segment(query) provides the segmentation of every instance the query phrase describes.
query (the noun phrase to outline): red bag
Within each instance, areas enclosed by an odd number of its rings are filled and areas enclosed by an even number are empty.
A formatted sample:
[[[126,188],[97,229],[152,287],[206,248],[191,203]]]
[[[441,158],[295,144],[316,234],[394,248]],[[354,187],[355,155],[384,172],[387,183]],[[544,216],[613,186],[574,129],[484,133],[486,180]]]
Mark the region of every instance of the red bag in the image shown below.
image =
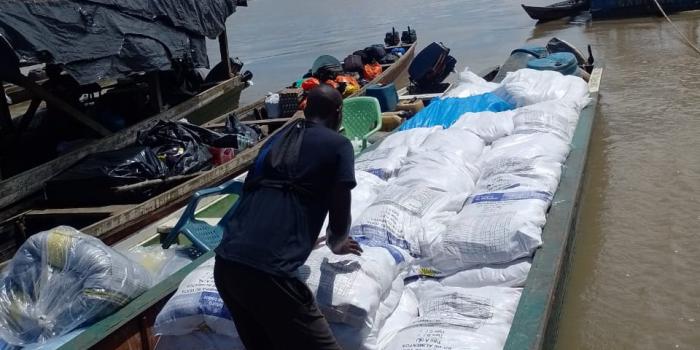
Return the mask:
[[[212,156],[212,162],[214,166],[218,166],[223,164],[233,159],[234,157],[234,148],[224,148],[210,147],[208,148]]]

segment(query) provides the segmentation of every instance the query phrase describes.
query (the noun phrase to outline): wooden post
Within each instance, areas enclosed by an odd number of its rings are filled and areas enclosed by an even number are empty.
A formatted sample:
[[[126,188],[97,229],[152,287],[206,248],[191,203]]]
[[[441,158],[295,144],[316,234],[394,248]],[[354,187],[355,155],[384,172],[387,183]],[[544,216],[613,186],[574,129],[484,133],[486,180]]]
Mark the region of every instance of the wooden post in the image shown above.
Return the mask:
[[[231,78],[231,67],[230,63],[229,54],[227,33],[225,29],[219,36],[219,41],[221,61],[223,63],[229,78]]]
[[[0,126],[6,131],[14,131],[14,126],[12,122],[11,114],[9,108],[6,98],[4,84],[1,80],[0,83]]]
[[[68,115],[91,129],[101,136],[107,136],[113,133],[91,118],[64,101],[56,97],[44,88],[21,74],[14,77],[15,83],[23,87],[28,90],[36,96],[57,107]]]

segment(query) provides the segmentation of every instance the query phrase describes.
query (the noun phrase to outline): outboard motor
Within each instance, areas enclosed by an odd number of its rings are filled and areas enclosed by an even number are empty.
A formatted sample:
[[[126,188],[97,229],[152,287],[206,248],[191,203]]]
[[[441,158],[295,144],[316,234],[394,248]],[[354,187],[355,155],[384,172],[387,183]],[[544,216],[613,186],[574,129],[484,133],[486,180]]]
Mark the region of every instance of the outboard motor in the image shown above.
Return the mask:
[[[455,58],[449,55],[450,49],[446,47],[441,43],[433,42],[416,55],[408,70],[411,83],[409,89],[411,94],[424,93],[430,93],[443,92],[439,89],[446,84],[441,84],[454,69],[457,62]]]

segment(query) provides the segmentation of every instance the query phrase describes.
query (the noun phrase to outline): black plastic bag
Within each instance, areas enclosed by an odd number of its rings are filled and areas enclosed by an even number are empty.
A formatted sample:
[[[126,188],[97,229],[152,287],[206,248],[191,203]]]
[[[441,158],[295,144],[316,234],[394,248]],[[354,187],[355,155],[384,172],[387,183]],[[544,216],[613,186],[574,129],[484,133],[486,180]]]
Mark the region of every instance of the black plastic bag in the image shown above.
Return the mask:
[[[215,142],[221,139],[216,137],[219,134],[185,123],[160,121],[155,126],[144,132],[139,133],[137,140],[138,145],[150,147],[155,153],[160,160],[164,162],[168,170],[167,176],[173,176],[191,174],[199,171],[211,169],[212,165],[212,156],[207,147],[207,142]]]
[[[235,114],[231,113],[226,120],[225,132],[236,136],[236,145],[233,147],[239,152],[248,148],[256,144],[260,141],[262,133],[258,126],[249,126],[244,124],[239,121]]]
[[[168,171],[164,164],[149,147],[133,146],[118,150],[96,153],[88,156],[70,168],[51,179],[45,185],[46,198],[53,203],[89,204],[111,203],[112,197],[112,188],[165,177]]]

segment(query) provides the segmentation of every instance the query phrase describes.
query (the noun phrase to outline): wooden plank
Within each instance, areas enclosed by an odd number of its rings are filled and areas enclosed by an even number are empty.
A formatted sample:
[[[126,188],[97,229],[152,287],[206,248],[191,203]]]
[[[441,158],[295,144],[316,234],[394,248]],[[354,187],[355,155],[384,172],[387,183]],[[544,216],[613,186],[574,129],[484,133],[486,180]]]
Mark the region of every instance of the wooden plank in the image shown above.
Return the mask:
[[[0,208],[5,208],[41,189],[46,181],[56,174],[68,168],[87,155],[98,152],[117,149],[134,143],[139,131],[151,127],[159,120],[174,120],[189,116],[208,103],[237,89],[242,89],[244,85],[237,77],[226,81],[182,103],[159,114],[106,138],[94,141],[82,147],[48,162],[0,182]]]
[[[23,214],[25,216],[44,216],[67,215],[95,215],[104,214],[109,215],[111,214],[126,211],[136,206],[132,204],[125,205],[114,205],[94,207],[70,208],[57,208],[41,209],[31,210]]]
[[[99,136],[108,136],[112,134],[112,132],[85,114],[66,102],[56,97],[44,88],[28,78],[22,75],[18,75],[16,78],[16,83],[28,90],[34,95],[46,101],[50,104],[63,111],[67,115],[96,132]]]
[[[117,236],[130,228],[150,219],[150,215],[164,208],[170,208],[180,204],[189,199],[193,193],[199,189],[212,186],[247,170],[257,155],[264,142],[260,142],[256,145],[238,154],[234,159],[215,168],[197,177],[179,185],[170,190],[139,204],[130,210],[126,210],[89,226],[81,229],[82,232],[95,236],[104,240],[114,241],[115,238],[109,236]]]
[[[547,216],[547,221],[542,234],[543,245],[536,253],[504,349],[508,350],[533,349],[542,349],[548,345],[556,331],[556,312],[562,296],[563,280],[569,257],[571,243],[575,234],[575,228],[589,145],[599,95],[593,92],[591,102],[582,112],[572,140],[572,150],[563,168],[562,175],[558,190],[552,200],[553,204]],[[588,85],[593,90],[597,91],[597,87]]]
[[[119,331],[122,326],[126,325],[133,320],[137,320],[154,306],[175,292],[180,283],[190,272],[203,263],[214,256],[214,252],[208,252],[200,257],[143,294],[118,311],[93,325],[84,332],[71,340],[59,348],[59,350],[87,349],[95,345],[112,334]]]

